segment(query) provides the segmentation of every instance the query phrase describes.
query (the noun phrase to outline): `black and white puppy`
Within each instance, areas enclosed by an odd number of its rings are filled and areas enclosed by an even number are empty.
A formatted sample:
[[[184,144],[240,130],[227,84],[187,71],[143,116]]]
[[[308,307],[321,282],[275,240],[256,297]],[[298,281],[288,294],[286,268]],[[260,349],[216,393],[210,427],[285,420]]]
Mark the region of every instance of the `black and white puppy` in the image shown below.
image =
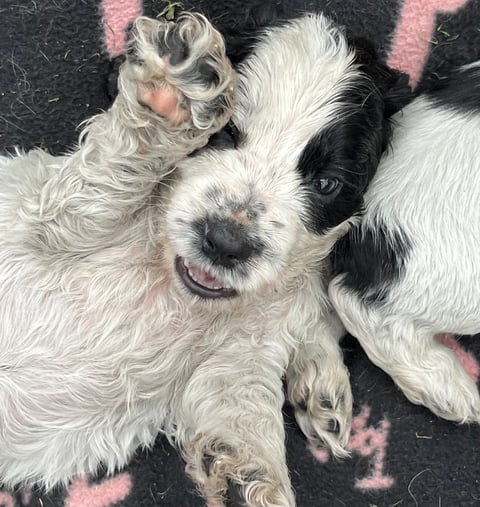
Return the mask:
[[[127,59],[120,71],[118,97],[109,111],[92,118],[75,151],[58,158],[39,150],[0,160],[0,481],[10,485],[38,482],[47,486],[67,481],[72,475],[94,472],[101,463],[109,472],[125,464],[138,446],[151,444],[160,430],[176,443],[185,458],[190,475],[210,505],[222,505],[229,489],[248,507],[292,507],[295,502],[286,465],[282,412],[284,375],[299,423],[313,446],[323,441],[339,456],[348,439],[351,405],[349,379],[337,344],[344,331],[327,298],[328,254],[362,204],[363,196],[389,138],[389,118],[403,100],[404,81],[380,63],[368,50],[351,47],[343,33],[323,16],[308,16],[265,31],[240,69],[238,82],[226,57],[222,37],[202,15],[182,16],[177,23],[140,18],[133,25]],[[204,148],[210,136],[224,126],[232,113],[231,124]]]
[[[372,361],[387,372],[413,403],[424,405],[440,417],[462,422],[480,422],[480,398],[477,387],[451,351],[438,343],[434,336],[439,333],[474,334],[480,331],[480,62],[464,67],[447,79],[435,91],[420,96],[397,115],[391,150],[383,157],[378,171],[365,196],[366,209],[361,221],[337,244],[334,257],[337,276],[330,285],[329,292],[332,301],[349,332],[356,336]]]

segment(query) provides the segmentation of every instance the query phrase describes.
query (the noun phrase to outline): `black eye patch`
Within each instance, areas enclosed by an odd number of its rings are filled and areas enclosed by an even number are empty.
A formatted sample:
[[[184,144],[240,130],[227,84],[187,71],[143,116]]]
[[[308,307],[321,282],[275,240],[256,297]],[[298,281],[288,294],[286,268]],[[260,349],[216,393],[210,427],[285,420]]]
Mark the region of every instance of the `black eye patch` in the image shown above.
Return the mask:
[[[363,202],[363,194],[378,162],[382,141],[378,134],[378,129],[364,117],[369,115],[366,109],[355,115],[350,111],[346,111],[344,118],[320,132],[307,143],[297,163],[297,169],[301,176],[308,201],[308,215],[305,219],[305,225],[313,232],[321,234],[341,223],[357,213],[361,209]]]

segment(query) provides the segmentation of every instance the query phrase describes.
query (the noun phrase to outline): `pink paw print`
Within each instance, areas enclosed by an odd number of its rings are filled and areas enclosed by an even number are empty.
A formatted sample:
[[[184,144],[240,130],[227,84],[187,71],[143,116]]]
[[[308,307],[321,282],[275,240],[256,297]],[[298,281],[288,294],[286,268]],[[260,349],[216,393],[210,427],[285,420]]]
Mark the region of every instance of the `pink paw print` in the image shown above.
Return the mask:
[[[123,54],[125,47],[125,36],[127,28],[132,21],[142,13],[142,0],[103,0],[104,24],[105,39],[106,49],[110,57],[115,57]]]
[[[68,489],[64,507],[112,507],[117,503],[127,498],[131,491],[132,487],[132,481],[129,473],[123,473],[109,479],[106,479],[99,483],[92,483],[83,478],[79,478],[73,481]],[[10,493],[0,491],[0,507],[20,507],[29,505],[31,500],[31,495],[29,491],[22,492],[21,505],[17,504],[16,500]]]
[[[132,484],[131,477],[127,472],[116,476],[110,479],[107,479],[97,484],[90,483],[85,479],[77,479],[73,481],[69,488],[67,497],[65,501],[65,507],[110,507],[120,501],[125,499],[131,492]]]
[[[407,73],[410,77],[410,86],[415,87],[419,80],[429,52],[431,42],[434,37],[436,17],[438,13],[454,13],[468,2],[468,0],[404,0],[399,21],[397,25],[390,56],[387,63],[392,67]]]
[[[384,467],[390,427],[390,423],[387,419],[383,419],[375,426],[367,426],[371,410],[369,406],[363,406],[360,414],[352,419],[351,434],[349,441],[347,445],[347,449],[361,456],[371,458],[371,470],[367,477],[356,479],[355,487],[363,490],[382,489],[386,489],[390,487],[394,484],[394,479],[384,473]],[[330,455],[326,449],[311,449],[312,455],[322,463],[328,462]]]

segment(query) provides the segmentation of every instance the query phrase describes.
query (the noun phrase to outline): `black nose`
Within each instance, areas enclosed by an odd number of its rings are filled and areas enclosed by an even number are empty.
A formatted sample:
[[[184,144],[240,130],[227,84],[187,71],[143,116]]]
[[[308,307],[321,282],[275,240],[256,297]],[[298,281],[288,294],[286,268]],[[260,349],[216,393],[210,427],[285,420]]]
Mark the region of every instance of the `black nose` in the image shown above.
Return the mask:
[[[248,236],[245,226],[231,219],[208,218],[203,224],[202,252],[215,263],[230,268],[241,262],[246,260],[256,252],[257,248]]]

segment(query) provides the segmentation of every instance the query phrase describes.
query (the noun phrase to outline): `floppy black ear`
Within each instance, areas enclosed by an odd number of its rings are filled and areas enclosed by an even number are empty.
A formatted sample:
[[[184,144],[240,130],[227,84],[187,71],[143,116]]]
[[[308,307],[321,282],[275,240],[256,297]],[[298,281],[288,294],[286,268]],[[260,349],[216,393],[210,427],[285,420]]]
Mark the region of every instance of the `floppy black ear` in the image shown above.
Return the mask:
[[[415,97],[409,84],[409,76],[402,72],[385,66],[388,72],[390,72],[391,77],[384,95],[385,99],[385,114],[388,119],[394,114],[401,110],[405,106]]]
[[[366,39],[360,38],[349,38],[349,44],[355,51],[356,56],[355,60],[365,74],[370,77],[377,87],[383,97],[384,103],[384,113],[386,120],[407,105],[414,97],[412,90],[409,84],[409,76],[401,71],[391,68],[384,63],[372,43]]]

